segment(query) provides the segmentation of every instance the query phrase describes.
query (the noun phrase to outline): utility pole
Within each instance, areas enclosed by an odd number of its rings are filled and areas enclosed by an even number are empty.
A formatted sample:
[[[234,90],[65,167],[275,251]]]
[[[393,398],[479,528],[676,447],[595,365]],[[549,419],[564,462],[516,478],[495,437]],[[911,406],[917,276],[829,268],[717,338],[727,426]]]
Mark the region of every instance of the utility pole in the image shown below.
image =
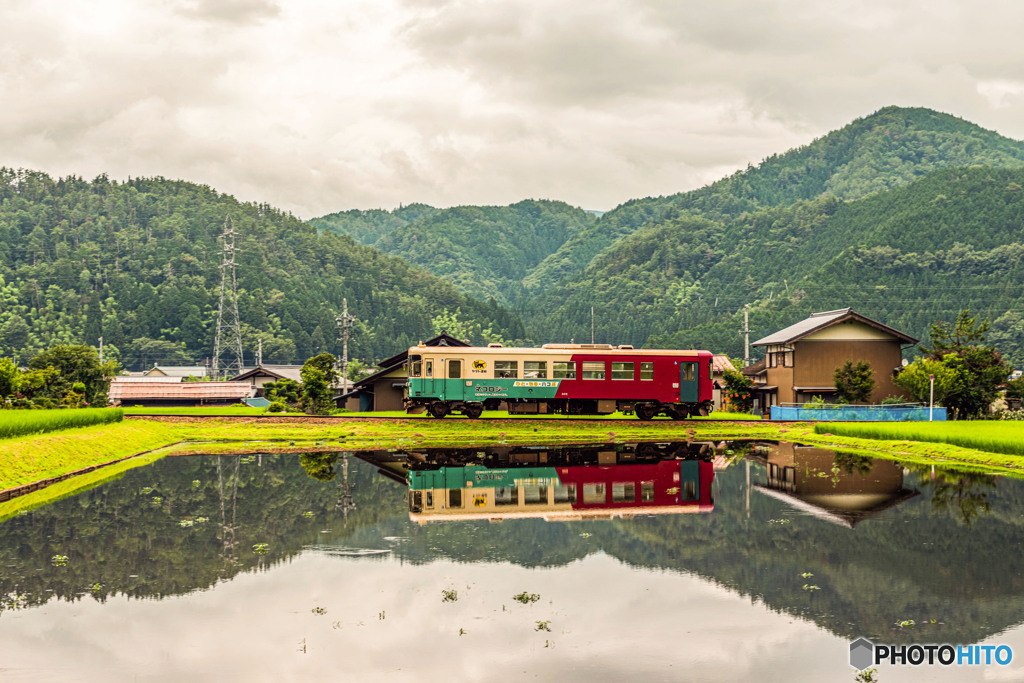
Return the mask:
[[[749,336],[749,304],[745,304],[744,309],[744,325],[742,331],[744,335],[744,367],[750,367]]]
[[[340,339],[343,345],[341,364],[342,394],[346,394],[348,390],[347,368],[348,364],[348,347],[349,331],[356,318],[348,313],[347,302],[347,298],[343,298],[343,311],[341,316],[335,316],[336,322],[340,330]]]
[[[262,366],[262,338],[258,338],[257,360],[256,365],[258,367]]]
[[[243,365],[243,355],[239,320],[234,238],[236,234],[230,216],[226,216],[222,235],[223,247],[223,258],[221,266],[221,285],[212,366],[213,380],[220,378],[220,358],[222,351],[222,336],[228,335],[227,343],[231,344],[235,356],[234,361],[225,364],[225,370],[233,367],[237,369],[237,374],[241,374]]]
[[[591,344],[595,344],[594,325],[594,308],[592,305],[591,310]]]
[[[103,362],[103,338],[101,335],[98,339],[99,343],[99,362],[102,366]]]

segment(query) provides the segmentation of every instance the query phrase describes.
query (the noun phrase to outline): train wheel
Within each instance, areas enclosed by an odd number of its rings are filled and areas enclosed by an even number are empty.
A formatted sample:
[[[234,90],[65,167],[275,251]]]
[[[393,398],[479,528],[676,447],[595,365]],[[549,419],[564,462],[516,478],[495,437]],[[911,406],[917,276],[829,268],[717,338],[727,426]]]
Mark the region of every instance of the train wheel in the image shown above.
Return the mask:
[[[440,402],[436,402],[428,405],[428,411],[431,416],[438,419],[443,418],[448,414],[449,410],[447,404]]]
[[[462,411],[465,416],[470,419],[479,419],[483,411],[483,407],[478,405],[465,405]]]
[[[658,410],[653,406],[647,405],[637,405],[635,408],[635,414],[639,420],[645,421],[652,420]]]
[[[698,410],[699,415],[703,417],[707,417],[712,412],[712,406],[706,401],[701,403]]]
[[[677,406],[671,411],[670,415],[673,420],[684,420],[690,418],[690,413],[689,409],[683,406]]]

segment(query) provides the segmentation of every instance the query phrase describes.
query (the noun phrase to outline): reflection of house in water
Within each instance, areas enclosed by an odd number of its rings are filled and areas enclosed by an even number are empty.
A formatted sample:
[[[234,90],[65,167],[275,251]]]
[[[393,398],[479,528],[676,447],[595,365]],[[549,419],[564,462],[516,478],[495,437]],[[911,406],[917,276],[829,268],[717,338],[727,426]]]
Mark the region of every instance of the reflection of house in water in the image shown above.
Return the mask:
[[[603,519],[641,515],[705,512],[713,510],[714,444],[681,442],[558,446],[550,447],[504,447],[459,451],[452,449],[431,449],[401,454],[355,454],[376,464],[384,475],[394,477],[396,457],[407,457],[410,519],[421,524],[431,521],[479,520],[500,521],[519,518],[542,518],[549,521],[562,520]]]
[[[786,442],[762,445],[755,458],[764,462],[767,468],[768,485],[754,484],[753,488],[761,493],[783,501],[796,509],[828,521],[851,528],[860,521],[901,503],[919,494],[918,490],[909,490],[903,487],[904,472],[901,466],[894,462],[853,455],[839,454],[832,450]]]

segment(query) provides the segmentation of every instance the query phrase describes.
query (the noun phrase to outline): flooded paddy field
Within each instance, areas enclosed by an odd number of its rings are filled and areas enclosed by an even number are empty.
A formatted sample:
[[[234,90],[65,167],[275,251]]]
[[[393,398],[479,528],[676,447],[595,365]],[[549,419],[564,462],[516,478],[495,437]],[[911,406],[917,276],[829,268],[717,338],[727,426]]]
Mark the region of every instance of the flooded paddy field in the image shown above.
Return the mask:
[[[1005,665],[879,666],[876,681],[1024,679],[1024,484],[1016,479],[879,460],[784,442],[710,441],[230,455],[163,458],[86,491],[0,520],[0,680],[418,680],[501,675],[538,680],[854,680],[849,643],[862,636],[876,643],[1004,644],[1020,657]]]

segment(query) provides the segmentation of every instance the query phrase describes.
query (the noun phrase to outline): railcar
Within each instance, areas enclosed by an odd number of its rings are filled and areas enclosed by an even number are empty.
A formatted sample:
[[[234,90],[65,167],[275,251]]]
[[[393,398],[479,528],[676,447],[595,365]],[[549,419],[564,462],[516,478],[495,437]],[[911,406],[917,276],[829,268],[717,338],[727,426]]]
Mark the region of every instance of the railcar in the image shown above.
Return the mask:
[[[408,473],[410,519],[420,524],[435,521],[470,520],[484,518],[494,520],[537,517],[547,520],[600,519],[639,515],[711,512],[714,506],[713,486],[714,470],[711,462],[703,460],[666,460],[650,463],[571,466],[527,466],[496,468],[474,465],[442,467],[424,470],[413,470]]]
[[[692,415],[708,415],[712,409],[712,353],[700,350],[654,350],[604,344],[546,344],[539,348],[514,348],[493,344],[486,347],[430,347],[420,344],[409,349],[405,407],[411,412],[425,409],[436,419],[458,412],[470,418],[478,418],[484,410],[507,409],[510,414],[535,413],[555,413],[575,415],[609,414],[618,411],[646,420],[662,414],[674,419],[684,419]]]

